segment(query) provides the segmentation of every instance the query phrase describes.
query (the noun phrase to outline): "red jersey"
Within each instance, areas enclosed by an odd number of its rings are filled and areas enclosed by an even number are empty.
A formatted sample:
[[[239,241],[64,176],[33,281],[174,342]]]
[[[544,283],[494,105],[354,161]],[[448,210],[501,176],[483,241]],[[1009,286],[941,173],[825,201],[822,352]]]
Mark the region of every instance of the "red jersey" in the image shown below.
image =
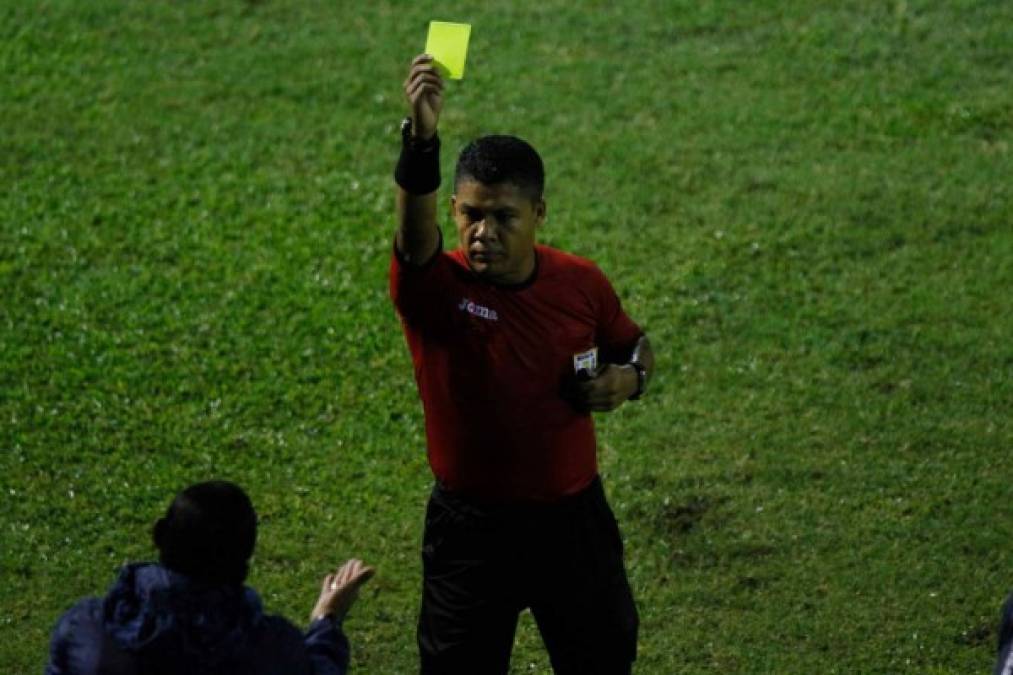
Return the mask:
[[[390,293],[402,320],[425,413],[428,458],[434,474],[449,490],[486,501],[550,501],[583,490],[597,473],[596,444],[591,414],[577,410],[562,394],[574,377],[574,357],[597,346],[601,362],[626,362],[642,331],[625,313],[609,281],[592,262],[546,246],[536,245],[537,265],[532,280],[519,286],[498,286],[482,280],[471,271],[462,251],[440,252],[420,269],[402,263],[395,250],[390,271]]]

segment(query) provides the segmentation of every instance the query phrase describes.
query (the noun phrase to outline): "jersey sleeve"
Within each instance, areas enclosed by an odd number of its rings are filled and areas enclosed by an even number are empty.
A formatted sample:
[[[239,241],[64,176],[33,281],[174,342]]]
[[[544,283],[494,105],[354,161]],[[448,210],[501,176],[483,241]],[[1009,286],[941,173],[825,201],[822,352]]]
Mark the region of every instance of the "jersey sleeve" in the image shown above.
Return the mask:
[[[311,623],[305,634],[304,642],[307,654],[312,666],[312,674],[317,675],[345,675],[348,670],[350,655],[350,649],[349,642],[342,629],[341,623],[332,617],[327,616],[316,620]]]
[[[596,287],[597,316],[596,340],[605,362],[619,363],[627,361],[639,338],[644,334],[641,328],[626,314],[617,295],[608,279],[596,266],[593,273]]]
[[[81,601],[61,616],[54,629],[51,639],[49,660],[44,671],[45,675],[69,675],[73,673],[92,672],[97,669],[103,638],[100,619],[101,613],[101,605],[99,600],[94,597]]]
[[[442,248],[442,234],[438,248],[429,260],[419,266],[414,266],[404,260],[394,243],[392,250],[389,277],[389,292],[394,305],[402,319],[410,325],[419,324],[431,315],[436,299],[440,296],[447,270],[447,257]]]

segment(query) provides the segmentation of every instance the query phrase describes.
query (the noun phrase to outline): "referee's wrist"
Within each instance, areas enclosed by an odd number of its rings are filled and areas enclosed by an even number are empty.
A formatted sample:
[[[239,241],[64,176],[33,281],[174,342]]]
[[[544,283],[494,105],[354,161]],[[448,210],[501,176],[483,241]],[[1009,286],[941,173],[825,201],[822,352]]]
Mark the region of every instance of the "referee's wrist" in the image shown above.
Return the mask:
[[[409,115],[402,120],[401,129],[403,148],[413,152],[430,152],[438,148],[438,132],[435,127],[431,130],[421,130]]]
[[[402,148],[394,173],[395,182],[408,193],[416,195],[425,195],[437,190],[441,183],[439,158],[440,140],[435,130],[429,139],[414,136],[411,116],[403,119],[401,131],[402,139]]]
[[[634,360],[624,365],[633,371],[634,379],[634,390],[629,396],[627,400],[639,400],[645,392],[647,381],[647,375],[645,366],[639,362]]]
[[[413,125],[410,131],[410,135],[411,143],[421,145],[427,145],[432,144],[437,135],[437,130],[434,128],[431,132],[427,133],[423,132]]]

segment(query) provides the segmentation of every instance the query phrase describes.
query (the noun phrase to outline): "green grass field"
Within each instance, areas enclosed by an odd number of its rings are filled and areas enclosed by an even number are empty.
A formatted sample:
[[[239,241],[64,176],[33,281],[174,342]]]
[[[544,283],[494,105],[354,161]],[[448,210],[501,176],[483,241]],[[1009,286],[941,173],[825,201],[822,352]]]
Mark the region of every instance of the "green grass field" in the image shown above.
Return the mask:
[[[541,240],[597,260],[655,344],[660,370],[646,399],[598,419],[603,475],[626,539],[629,570],[642,617],[638,673],[985,673],[992,666],[999,605],[1013,583],[1013,158],[1013,4],[1005,0],[701,1],[446,3],[0,0],[0,672],[40,673],[54,622],[79,596],[104,593],[122,562],[153,557],[148,528],[178,488],[213,476],[236,480],[249,490],[263,522],[251,579],[269,609],[304,623],[323,573],[350,555],[361,556],[380,570],[348,621],[355,673],[414,673],[422,509],[431,483],[410,361],[386,290],[402,80],[432,18],[474,23],[466,80],[449,85],[442,125],[445,176],[463,142],[483,132],[517,133],[538,147],[547,161],[549,216]],[[518,633],[514,672],[547,672],[547,658],[528,616]]]

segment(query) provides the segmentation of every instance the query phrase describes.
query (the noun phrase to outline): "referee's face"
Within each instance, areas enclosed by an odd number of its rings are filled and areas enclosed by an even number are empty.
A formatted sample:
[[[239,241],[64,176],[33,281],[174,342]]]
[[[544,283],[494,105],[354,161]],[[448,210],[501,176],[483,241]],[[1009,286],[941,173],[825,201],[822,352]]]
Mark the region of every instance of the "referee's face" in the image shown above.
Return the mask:
[[[515,185],[511,183],[486,184],[466,179],[456,185],[456,194],[451,197],[451,208],[458,232],[460,246],[472,270],[481,277],[498,284],[517,284],[528,280],[535,268],[535,230],[544,220],[546,209],[544,200],[534,201]]]

